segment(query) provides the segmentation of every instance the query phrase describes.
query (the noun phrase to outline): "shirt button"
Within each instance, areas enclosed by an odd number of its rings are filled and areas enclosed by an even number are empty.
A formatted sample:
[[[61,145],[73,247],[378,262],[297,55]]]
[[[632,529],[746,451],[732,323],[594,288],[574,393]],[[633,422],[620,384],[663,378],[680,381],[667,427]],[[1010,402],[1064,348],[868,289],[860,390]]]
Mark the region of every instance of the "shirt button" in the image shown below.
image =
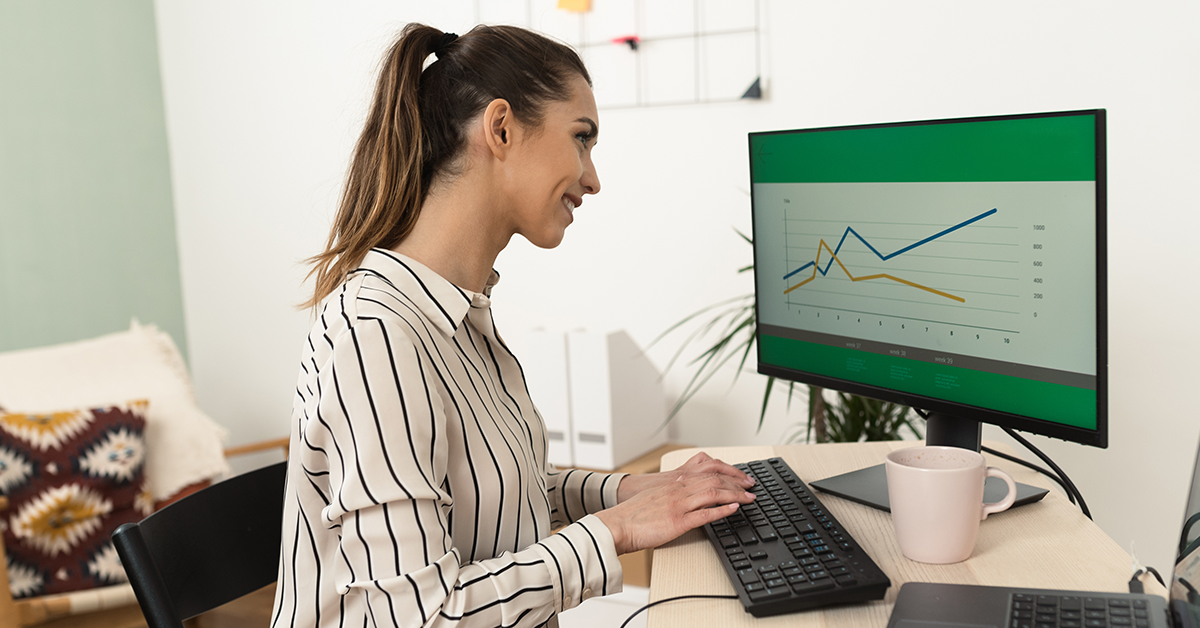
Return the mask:
[[[587,600],[585,599],[590,599],[593,595],[593,591],[589,588],[585,588],[582,592],[582,599]]]

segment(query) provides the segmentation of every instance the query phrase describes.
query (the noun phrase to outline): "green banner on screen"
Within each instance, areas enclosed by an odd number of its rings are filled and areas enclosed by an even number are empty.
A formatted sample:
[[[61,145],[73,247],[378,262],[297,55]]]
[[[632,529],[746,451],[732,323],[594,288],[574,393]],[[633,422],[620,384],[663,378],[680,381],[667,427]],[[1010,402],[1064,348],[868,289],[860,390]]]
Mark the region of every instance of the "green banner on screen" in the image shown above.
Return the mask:
[[[937,364],[766,335],[759,337],[762,362],[781,367],[944,400],[1094,430],[1096,426],[1097,406],[1096,391],[1087,389]]]
[[[941,123],[751,134],[752,183],[889,182],[1063,181],[1095,181],[1095,115],[1083,114],[945,124]]]

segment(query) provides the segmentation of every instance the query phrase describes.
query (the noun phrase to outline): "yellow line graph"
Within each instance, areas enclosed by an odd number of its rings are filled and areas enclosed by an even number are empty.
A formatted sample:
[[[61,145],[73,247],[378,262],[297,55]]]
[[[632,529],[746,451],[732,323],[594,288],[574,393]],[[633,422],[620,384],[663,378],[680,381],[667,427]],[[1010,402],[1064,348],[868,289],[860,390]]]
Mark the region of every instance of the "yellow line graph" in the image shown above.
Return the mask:
[[[813,266],[813,271],[811,276],[803,281],[786,289],[783,294],[788,294],[812,281],[816,278],[821,262],[821,254],[823,250],[828,251],[830,255],[851,281],[855,282],[879,279],[886,279],[929,292],[961,303],[966,302],[964,298],[960,297],[888,274],[882,273],[859,277],[853,276],[825,241],[820,239],[817,257]]]

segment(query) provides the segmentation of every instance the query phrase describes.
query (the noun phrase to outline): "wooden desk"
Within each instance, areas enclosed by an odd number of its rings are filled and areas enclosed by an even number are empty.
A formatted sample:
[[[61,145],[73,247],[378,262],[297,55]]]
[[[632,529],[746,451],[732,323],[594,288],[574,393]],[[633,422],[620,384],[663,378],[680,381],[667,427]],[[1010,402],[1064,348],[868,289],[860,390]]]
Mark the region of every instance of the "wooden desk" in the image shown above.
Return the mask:
[[[892,582],[884,600],[759,619],[745,612],[739,600],[681,600],[649,609],[648,628],[712,626],[746,627],[803,626],[885,626],[900,586],[907,581],[939,582],[1125,592],[1131,572],[1131,557],[1055,489],[1040,502],[993,516],[982,522],[974,553],[966,562],[950,565],[928,565],[908,560],[899,552],[889,514],[823,493],[817,494],[826,507],[866,550]],[[712,456],[734,463],[780,456],[806,483],[883,462],[887,451],[921,444],[915,441],[904,442],[701,448]],[[655,550],[649,601],[689,594],[735,594],[716,553],[700,530],[695,530]],[[1026,468],[987,455],[988,464],[1005,470],[1022,483],[1050,488],[1053,482]],[[675,469],[698,450],[689,449],[672,452],[662,458],[662,469]],[[1003,446],[988,442],[993,449],[1006,450]]]

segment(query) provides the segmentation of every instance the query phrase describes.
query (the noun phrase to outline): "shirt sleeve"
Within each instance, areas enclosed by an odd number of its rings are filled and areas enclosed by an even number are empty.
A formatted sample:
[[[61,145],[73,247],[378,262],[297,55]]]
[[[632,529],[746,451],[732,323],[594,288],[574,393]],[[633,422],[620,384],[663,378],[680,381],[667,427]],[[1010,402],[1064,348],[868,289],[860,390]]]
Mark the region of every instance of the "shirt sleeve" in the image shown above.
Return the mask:
[[[618,505],[617,488],[627,473],[604,473],[573,469],[559,470],[547,462],[547,488],[551,506],[552,527],[563,526],[579,520],[585,516]]]
[[[465,462],[447,459],[446,415],[435,383],[438,376],[423,349],[393,324],[363,318],[333,342],[331,364],[322,373],[317,417],[306,425],[305,436],[327,456],[329,499],[321,514],[321,524],[338,534],[338,554],[330,559],[331,579],[342,599],[341,615],[348,625],[399,626],[535,626],[591,596],[620,591],[622,575],[611,534],[600,520],[581,511],[573,524],[528,548],[465,564],[448,531],[452,500],[444,486],[447,465]],[[602,481],[592,480],[580,491],[603,493]],[[609,499],[616,499],[612,483]]]

